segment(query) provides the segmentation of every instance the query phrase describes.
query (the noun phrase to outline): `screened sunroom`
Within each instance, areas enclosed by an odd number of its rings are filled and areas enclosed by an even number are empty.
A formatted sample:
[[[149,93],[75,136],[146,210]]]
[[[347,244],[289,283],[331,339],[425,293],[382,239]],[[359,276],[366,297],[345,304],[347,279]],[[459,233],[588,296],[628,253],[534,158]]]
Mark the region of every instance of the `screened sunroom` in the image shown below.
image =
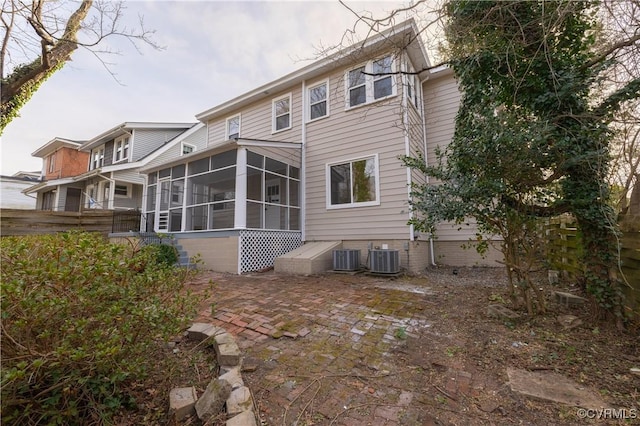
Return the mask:
[[[203,260],[207,268],[232,272],[246,272],[272,266],[274,258],[301,245],[300,144],[240,139],[218,148],[183,156],[180,160],[144,170],[147,178],[145,207],[146,231],[172,234],[191,256],[198,254]],[[228,252],[235,250],[236,259],[231,259]],[[225,266],[219,265],[224,257]]]

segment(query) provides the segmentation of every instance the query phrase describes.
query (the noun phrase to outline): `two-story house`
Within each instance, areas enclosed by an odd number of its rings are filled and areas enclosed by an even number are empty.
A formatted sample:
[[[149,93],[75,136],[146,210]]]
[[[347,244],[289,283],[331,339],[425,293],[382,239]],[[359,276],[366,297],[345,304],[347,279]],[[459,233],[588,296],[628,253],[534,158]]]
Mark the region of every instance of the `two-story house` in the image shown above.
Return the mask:
[[[88,170],[75,178],[83,182],[85,189],[84,208],[96,208],[114,210],[142,209],[142,199],[144,179],[138,172],[147,157],[169,143],[189,129],[194,127],[195,123],[169,123],[125,122],[110,129],[85,142],[79,149],[89,153]],[[193,146],[185,149],[195,149]]]
[[[43,173],[44,181],[25,190],[26,194],[35,194],[37,198],[36,209],[60,211],[79,211],[83,209],[141,210],[144,179],[137,170],[152,161],[156,157],[166,152],[177,156],[195,151],[205,146],[204,124],[198,123],[171,123],[125,122],[98,135],[89,140],[80,142],[61,138],[56,138],[36,150],[32,155],[43,158]]]
[[[155,162],[140,169],[147,179],[144,207],[147,221],[156,231],[170,232],[190,254],[199,253],[207,268],[236,273],[258,270],[272,266],[283,271],[313,273],[328,269],[327,262],[334,248],[360,249],[365,257],[371,248],[397,249],[401,266],[410,272],[419,272],[435,260],[434,241],[407,224],[412,214],[408,202],[412,182],[425,182],[425,177],[403,166],[400,156],[421,154],[430,159],[436,145],[447,145],[453,133],[453,124],[459,101],[457,86],[449,69],[429,70],[429,62],[414,21],[407,21],[352,47],[317,61],[301,69],[198,114],[196,118],[206,125],[207,148],[181,157],[159,156]],[[452,259],[468,261],[469,253],[460,254],[460,241],[465,241],[473,230],[445,232],[439,259],[449,251]]]
[[[42,182],[25,189],[23,193],[36,197],[36,210],[68,211],[80,212],[83,187],[81,183],[76,182],[72,178],[87,171],[88,153],[78,150],[83,142],[57,137],[35,150],[31,155],[42,159]]]

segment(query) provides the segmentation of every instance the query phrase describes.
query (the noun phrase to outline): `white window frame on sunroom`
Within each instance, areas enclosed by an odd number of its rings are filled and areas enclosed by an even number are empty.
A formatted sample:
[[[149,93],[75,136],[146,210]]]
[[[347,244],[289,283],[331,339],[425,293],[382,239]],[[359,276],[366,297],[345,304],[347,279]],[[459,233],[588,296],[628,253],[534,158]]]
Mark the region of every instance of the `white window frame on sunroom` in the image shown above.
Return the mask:
[[[292,115],[292,93],[288,93],[288,94],[272,99],[272,134],[280,132],[291,129],[292,127],[293,116]],[[276,115],[276,103],[282,100],[287,98],[289,107],[288,111],[289,119],[288,127],[284,127],[279,129],[277,127],[277,118],[287,114]]]
[[[330,162],[325,164],[325,186],[326,208],[328,210],[374,206],[378,206],[381,204],[380,195],[380,173],[379,156],[376,152],[375,154],[364,155],[347,159]],[[351,164],[358,161],[366,160],[368,159],[373,159],[375,168],[375,195],[376,199],[374,201],[358,202],[353,202],[353,193],[351,187],[351,195],[352,203],[332,204],[331,197],[331,167],[334,166],[348,163]]]
[[[397,95],[397,79],[395,74],[397,67],[397,60],[392,53],[389,53],[360,64],[354,67],[349,68],[345,73],[345,110],[349,110],[391,98]],[[375,83],[389,77],[391,81],[391,94],[375,98]],[[374,63],[378,62],[387,58],[391,58],[391,69],[389,75],[379,76],[374,76]],[[351,106],[351,101],[350,97],[351,91],[362,86],[365,88],[365,101]],[[364,83],[351,86],[350,73],[360,68],[364,68]]]
[[[307,122],[311,122],[323,119],[329,117],[330,113],[329,90],[330,85],[329,79],[325,79],[327,80],[320,81],[308,87],[306,93],[306,100]],[[312,103],[311,98],[311,92],[321,86],[325,86],[325,97],[323,101]],[[312,106],[320,103],[325,102],[325,114],[318,117],[312,118]]]
[[[234,136],[233,138],[239,138],[240,136],[241,122],[241,117],[240,113],[235,115],[227,118],[225,122],[225,140],[229,140],[232,139],[232,134],[233,135],[230,131],[230,124],[232,120],[237,119],[238,121],[238,127],[237,136]]]

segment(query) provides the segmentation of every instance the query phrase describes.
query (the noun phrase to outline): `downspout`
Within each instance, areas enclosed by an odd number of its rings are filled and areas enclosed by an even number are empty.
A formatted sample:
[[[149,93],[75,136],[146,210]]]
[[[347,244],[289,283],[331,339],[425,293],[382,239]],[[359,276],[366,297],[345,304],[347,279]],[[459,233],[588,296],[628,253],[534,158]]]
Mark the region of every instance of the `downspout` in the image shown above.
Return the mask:
[[[307,103],[306,84],[306,80],[302,80],[302,116],[301,139],[301,147],[300,182],[300,218],[301,240],[303,244],[306,240],[306,159],[307,117]]]
[[[428,165],[428,148],[427,137],[426,114],[424,98],[423,83],[430,79],[428,75],[426,78],[420,81],[420,88],[422,112],[423,139],[423,143],[424,157],[425,165]],[[432,232],[429,236],[430,258],[431,265],[434,267],[437,266],[435,262],[434,245],[433,235]],[[428,174],[425,178],[428,185],[429,183],[429,177]]]

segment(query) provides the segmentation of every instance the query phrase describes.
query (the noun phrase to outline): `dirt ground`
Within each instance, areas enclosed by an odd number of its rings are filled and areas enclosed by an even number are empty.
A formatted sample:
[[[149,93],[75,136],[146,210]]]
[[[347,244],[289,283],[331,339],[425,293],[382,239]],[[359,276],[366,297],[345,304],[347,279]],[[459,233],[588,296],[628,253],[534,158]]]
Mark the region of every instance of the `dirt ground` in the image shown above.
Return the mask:
[[[620,333],[613,323],[597,320],[590,304],[570,308],[556,302],[551,291],[555,289],[580,294],[569,282],[552,289],[544,280],[540,283],[548,297],[546,314],[529,318],[523,311],[519,320],[503,320],[487,316],[487,307],[493,303],[510,307],[505,274],[501,268],[440,268],[427,271],[423,276],[386,278],[332,273],[316,276],[279,276],[273,272],[243,276],[202,273],[188,285],[191,291],[204,291],[212,281],[215,289],[209,299],[203,300],[201,316],[195,320],[227,323],[240,344],[245,359],[243,377],[252,394],[261,425],[520,425],[640,424],[640,377],[629,370],[640,367],[640,336],[636,327]],[[509,386],[506,368],[558,373],[601,397],[605,408],[626,409],[627,419],[581,419],[576,407],[535,399],[512,392]],[[181,356],[183,365],[172,385],[190,378],[200,394],[214,373],[209,360],[186,342],[179,342],[175,348],[167,348],[167,356]],[[253,332],[237,321],[242,315],[272,319],[281,331],[289,331],[291,336]],[[145,416],[145,424],[166,424],[167,397],[153,394],[148,400],[154,414]],[[577,316],[583,323],[571,329],[557,321],[560,315]],[[167,382],[154,387],[165,390]]]

